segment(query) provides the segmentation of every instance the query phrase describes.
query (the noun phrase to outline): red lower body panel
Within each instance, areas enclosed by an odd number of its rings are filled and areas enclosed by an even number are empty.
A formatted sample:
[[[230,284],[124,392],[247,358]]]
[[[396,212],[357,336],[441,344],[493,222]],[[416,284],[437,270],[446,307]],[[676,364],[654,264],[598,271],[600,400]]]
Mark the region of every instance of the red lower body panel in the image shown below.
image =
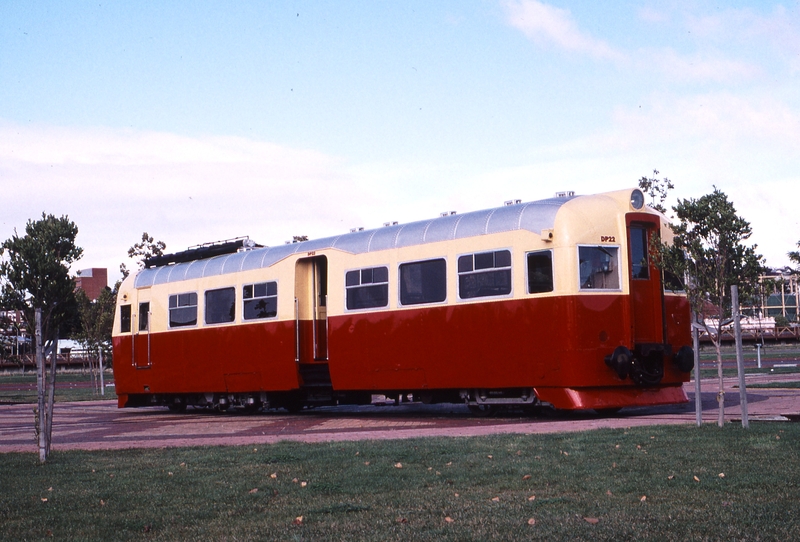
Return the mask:
[[[541,401],[550,403],[560,409],[594,409],[617,408],[636,406],[654,406],[659,405],[685,403],[688,399],[680,384],[653,388],[640,388],[632,386],[581,388],[550,388],[538,387],[534,388],[537,396]]]
[[[604,408],[686,402],[681,383],[689,378],[665,358],[663,378],[659,386],[643,388],[621,379],[603,361],[618,346],[632,347],[629,298],[618,294],[493,301],[394,311],[366,311],[330,317],[327,322],[327,362],[333,391],[370,392],[534,388],[541,400],[563,409]],[[134,356],[131,336],[114,337],[114,372],[121,406],[126,395],[162,394],[278,392],[303,388],[295,358],[297,337],[294,320],[220,326],[152,333],[146,356],[140,334]],[[674,351],[690,343],[688,309],[684,299],[668,296],[666,306],[667,337]],[[310,322],[301,322],[300,337],[301,361],[313,361]]]

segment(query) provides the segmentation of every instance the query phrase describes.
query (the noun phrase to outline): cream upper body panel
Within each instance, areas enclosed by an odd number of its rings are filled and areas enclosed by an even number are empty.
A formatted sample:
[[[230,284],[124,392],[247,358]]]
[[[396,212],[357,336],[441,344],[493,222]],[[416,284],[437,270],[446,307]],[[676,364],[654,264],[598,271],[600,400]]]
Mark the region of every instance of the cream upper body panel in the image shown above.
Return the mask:
[[[295,318],[295,281],[299,261],[324,255],[327,259],[327,317],[362,311],[346,310],[345,276],[348,271],[384,266],[388,268],[388,306],[373,310],[403,310],[419,308],[419,305],[402,306],[399,293],[399,267],[405,263],[443,258],[447,265],[446,300],[426,306],[487,302],[532,296],[574,295],[587,292],[580,289],[578,251],[580,246],[617,248],[618,259],[619,293],[628,290],[628,252],[626,248],[626,214],[632,212],[647,213],[662,217],[661,236],[670,239],[672,234],[661,214],[646,207],[634,209],[631,204],[631,189],[615,192],[525,204],[462,215],[469,218],[458,221],[456,215],[408,225],[407,231],[399,226],[349,234],[325,240],[308,241],[291,246],[252,250],[202,261],[146,269],[128,277],[120,286],[118,305],[130,304],[135,316],[140,302],[150,302],[149,332],[169,330],[169,296],[187,293],[197,293],[197,324],[191,327],[220,326],[291,320]],[[467,299],[459,299],[457,261],[460,256],[498,250],[510,250],[512,288],[508,295]],[[277,315],[263,320],[242,320],[243,286],[267,282],[277,282]],[[553,292],[527,294],[526,253],[549,250],[553,255]],[[232,322],[217,324],[204,323],[204,292],[233,287],[236,297],[236,316]],[[119,312],[114,327],[114,335],[121,334]],[[533,216],[531,208],[543,214]]]

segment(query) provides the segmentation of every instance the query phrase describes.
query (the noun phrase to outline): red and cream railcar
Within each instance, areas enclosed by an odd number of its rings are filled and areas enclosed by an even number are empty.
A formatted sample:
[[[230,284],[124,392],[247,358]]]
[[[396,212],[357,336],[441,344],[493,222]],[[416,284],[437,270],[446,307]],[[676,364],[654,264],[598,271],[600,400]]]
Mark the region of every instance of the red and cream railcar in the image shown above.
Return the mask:
[[[120,289],[113,335],[115,384],[120,407],[164,405],[179,409],[188,405],[298,408],[316,404],[369,403],[372,394],[414,398],[427,402],[463,402],[482,410],[496,405],[548,403],[559,409],[605,409],[686,402],[682,387],[692,367],[689,308],[684,296],[664,290],[660,273],[647,258],[650,238],[672,236],[663,216],[645,206],[642,193],[637,189],[587,196],[567,196],[374,229],[276,247],[210,246],[147,261],[146,268],[127,278]]]

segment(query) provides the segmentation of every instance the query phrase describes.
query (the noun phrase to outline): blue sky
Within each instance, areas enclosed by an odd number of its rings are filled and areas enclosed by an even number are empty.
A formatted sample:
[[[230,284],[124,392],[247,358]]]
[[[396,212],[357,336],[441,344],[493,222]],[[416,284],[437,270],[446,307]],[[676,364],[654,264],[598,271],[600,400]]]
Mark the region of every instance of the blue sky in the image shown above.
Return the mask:
[[[796,2],[556,2],[487,0],[428,2],[38,2],[7,0],[0,4],[0,183],[4,202],[0,211],[0,239],[42,213],[67,214],[78,224],[85,255],[76,267],[108,267],[112,274],[144,230],[177,251],[198,243],[245,235],[272,246],[299,234],[320,237],[394,220],[408,222],[452,210],[463,212],[499,205],[509,199],[536,200],[562,190],[590,193],[629,187],[656,168],[676,184],[676,197],[699,197],[717,187],[725,191],[754,229],[753,240],[772,266],[784,265],[800,234],[797,209],[800,182],[800,5]]]

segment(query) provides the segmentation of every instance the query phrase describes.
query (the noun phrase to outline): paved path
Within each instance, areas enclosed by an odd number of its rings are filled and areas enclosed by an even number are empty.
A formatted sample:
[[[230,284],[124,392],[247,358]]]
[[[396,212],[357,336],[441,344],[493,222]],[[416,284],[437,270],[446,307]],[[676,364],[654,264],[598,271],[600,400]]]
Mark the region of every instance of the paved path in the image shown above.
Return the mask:
[[[685,405],[625,409],[618,416],[601,417],[589,412],[545,412],[535,415],[510,414],[491,418],[475,418],[463,405],[420,405],[319,408],[291,416],[280,411],[249,415],[228,413],[220,414],[189,410],[182,414],[174,414],[163,408],[117,409],[115,401],[59,403],[55,407],[52,450],[142,448],[186,446],[263,444],[286,440],[312,442],[369,439],[393,439],[432,436],[473,436],[504,433],[534,434],[663,424],[695,424],[693,382],[684,386],[691,401]],[[35,452],[32,405],[0,405],[0,452]],[[752,421],[780,416],[800,418],[800,389],[754,389],[748,390],[748,411]],[[716,380],[702,381],[703,420],[715,424],[717,417]],[[725,412],[727,421],[739,421],[741,416],[736,378],[726,379]],[[748,385],[766,381],[786,380],[797,381],[800,375],[748,375]]]

